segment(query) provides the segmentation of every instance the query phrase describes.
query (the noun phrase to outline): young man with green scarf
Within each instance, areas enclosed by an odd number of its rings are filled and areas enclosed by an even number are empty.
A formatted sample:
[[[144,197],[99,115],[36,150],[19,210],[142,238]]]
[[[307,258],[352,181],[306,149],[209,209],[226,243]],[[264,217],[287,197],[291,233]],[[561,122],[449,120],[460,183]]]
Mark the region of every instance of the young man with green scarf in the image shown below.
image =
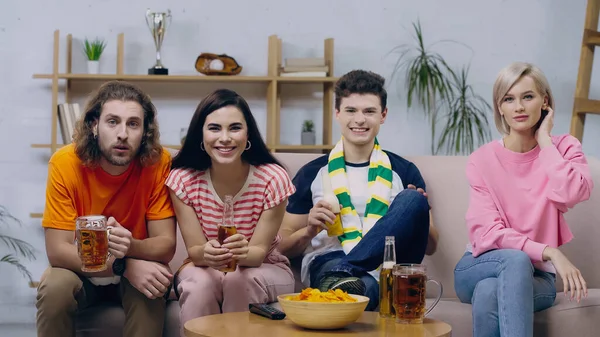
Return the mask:
[[[293,181],[297,190],[290,198],[280,232],[282,239],[278,249],[290,258],[303,255],[301,275],[303,284],[325,291],[338,288],[349,293],[369,296],[370,300],[366,310],[374,310],[379,304],[379,268],[383,261],[385,236],[395,236],[396,263],[421,263],[425,254],[431,255],[436,250],[438,234],[431,221],[425,183],[417,167],[407,160],[393,153],[381,149],[376,137],[387,116],[387,94],[384,88],[385,80],[378,74],[356,69],[342,76],[336,84],[335,93],[336,118],[339,124],[342,136],[331,152],[308,163],[299,170]],[[343,235],[329,236],[325,228],[336,220],[332,210],[331,199],[339,203]]]

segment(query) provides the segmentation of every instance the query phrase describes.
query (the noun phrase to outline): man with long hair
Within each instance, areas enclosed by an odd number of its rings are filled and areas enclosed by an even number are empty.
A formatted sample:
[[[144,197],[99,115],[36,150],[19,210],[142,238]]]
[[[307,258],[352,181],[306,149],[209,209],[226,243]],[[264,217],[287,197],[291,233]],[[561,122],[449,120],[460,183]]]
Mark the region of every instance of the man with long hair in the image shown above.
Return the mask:
[[[379,268],[383,261],[385,236],[395,236],[396,258],[398,263],[421,263],[425,254],[432,254],[436,250],[438,234],[431,221],[425,183],[417,167],[411,162],[389,151],[383,150],[377,140],[378,133],[387,116],[387,94],[384,88],[384,79],[380,75],[362,70],[354,70],[341,77],[336,84],[335,115],[340,127],[342,136],[331,152],[308,163],[298,171],[293,181],[297,191],[290,198],[280,232],[283,238],[279,248],[288,258],[303,255],[301,275],[303,284],[322,290],[340,289],[349,293],[365,295],[371,298],[366,310],[374,310],[379,304]],[[340,224],[342,234],[329,236],[327,231],[322,230],[335,223]],[[336,213],[334,207],[342,211]]]
[[[174,211],[165,182],[170,170],[171,156],[160,146],[156,110],[149,97],[138,87],[126,82],[114,81],[103,84],[86,105],[84,114],[77,123],[73,141],[53,154],[49,162],[45,209],[42,222],[45,232],[46,249],[50,265],[42,276],[37,297],[37,336],[75,336],[75,318],[78,311],[105,300],[119,301],[123,306],[126,318],[123,336],[162,336],[166,303],[172,279],[168,264],[175,252],[176,238]],[[107,225],[112,227],[109,233],[109,256],[106,270],[97,272],[84,272],[74,240],[77,216],[102,215],[107,218]]]

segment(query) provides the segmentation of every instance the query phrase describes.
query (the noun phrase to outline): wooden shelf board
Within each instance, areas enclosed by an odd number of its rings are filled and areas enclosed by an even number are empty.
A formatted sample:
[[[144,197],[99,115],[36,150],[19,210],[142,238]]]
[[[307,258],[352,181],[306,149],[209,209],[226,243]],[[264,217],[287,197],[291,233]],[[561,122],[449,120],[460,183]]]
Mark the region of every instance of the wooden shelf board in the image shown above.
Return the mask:
[[[30,213],[30,217],[33,218],[41,218],[43,217],[43,213]]]
[[[63,73],[57,75],[58,79],[79,80],[101,80],[99,81],[114,80],[141,81],[190,82],[236,82],[259,83],[265,83],[275,81],[285,83],[327,83],[336,82],[339,78],[331,77],[283,77],[277,76],[273,77],[267,76],[216,76],[194,75],[159,75],[103,74],[87,74]],[[33,79],[52,79],[54,74],[34,74]]]
[[[277,82],[286,83],[331,83],[335,82],[339,79],[335,77],[278,77],[276,78]]]
[[[272,78],[264,76],[207,76],[199,74],[200,75],[152,75],[112,74],[80,74],[74,73],[68,74],[65,73],[57,75],[59,79],[82,80],[117,80],[140,81],[171,81],[175,82],[179,81],[216,82],[270,82]],[[33,79],[52,79],[53,75],[51,74],[34,74]]]
[[[31,147],[34,148],[51,148],[51,144],[31,144]],[[57,144],[58,149],[59,148],[65,145],[61,144]]]
[[[31,147],[34,148],[51,148],[51,144],[31,144]],[[163,147],[168,148],[174,149],[178,149],[182,146],[178,145],[163,145]],[[57,148],[64,146],[63,144],[56,144]]]
[[[275,150],[330,150],[335,146],[333,145],[276,145],[274,146],[269,146],[270,149]]]
[[[600,114],[600,100],[596,100],[583,98],[575,98],[575,104],[574,111],[578,114]]]
[[[277,145],[273,146],[269,146],[269,149],[276,150],[331,150],[334,145]],[[50,148],[52,144],[31,144],[31,148]],[[181,145],[164,144],[163,147],[171,149],[175,149],[177,150],[181,148]],[[65,145],[62,144],[57,144],[58,149],[59,148]]]

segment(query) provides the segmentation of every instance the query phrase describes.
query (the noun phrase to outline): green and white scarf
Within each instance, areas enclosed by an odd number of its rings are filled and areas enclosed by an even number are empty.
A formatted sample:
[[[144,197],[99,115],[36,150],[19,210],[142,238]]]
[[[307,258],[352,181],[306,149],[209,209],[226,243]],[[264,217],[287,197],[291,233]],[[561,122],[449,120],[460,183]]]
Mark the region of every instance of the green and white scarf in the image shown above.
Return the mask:
[[[356,246],[361,239],[375,224],[379,219],[387,213],[389,207],[391,195],[393,175],[391,165],[388,156],[381,148],[376,138],[375,140],[374,147],[371,153],[368,174],[368,186],[370,197],[367,202],[363,219],[360,219],[356,210],[352,203],[350,194],[345,162],[343,143],[342,138],[335,146],[329,155],[328,164],[328,175],[333,192],[336,196],[341,206],[341,210],[340,214],[344,232],[338,238],[346,255]]]

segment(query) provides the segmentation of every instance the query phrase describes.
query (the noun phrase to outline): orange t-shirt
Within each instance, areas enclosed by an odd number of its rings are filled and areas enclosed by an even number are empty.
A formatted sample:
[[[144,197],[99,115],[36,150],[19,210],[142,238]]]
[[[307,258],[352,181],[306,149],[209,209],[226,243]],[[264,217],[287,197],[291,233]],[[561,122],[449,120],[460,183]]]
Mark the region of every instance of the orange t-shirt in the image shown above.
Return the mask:
[[[119,176],[113,176],[107,173],[99,166],[94,169],[83,166],[75,151],[74,144],[63,147],[53,154],[48,165],[48,175],[46,193],[46,201],[42,223],[43,227],[67,230],[75,230],[75,224],[77,216],[92,215],[104,215],[107,219],[112,216],[119,223],[130,231],[135,239],[141,240],[148,237],[147,228],[147,221],[164,219],[175,216],[167,187],[165,183],[170,171],[171,157],[168,151],[164,149],[160,160],[152,166],[144,167],[136,160],[132,161],[127,170]]]

